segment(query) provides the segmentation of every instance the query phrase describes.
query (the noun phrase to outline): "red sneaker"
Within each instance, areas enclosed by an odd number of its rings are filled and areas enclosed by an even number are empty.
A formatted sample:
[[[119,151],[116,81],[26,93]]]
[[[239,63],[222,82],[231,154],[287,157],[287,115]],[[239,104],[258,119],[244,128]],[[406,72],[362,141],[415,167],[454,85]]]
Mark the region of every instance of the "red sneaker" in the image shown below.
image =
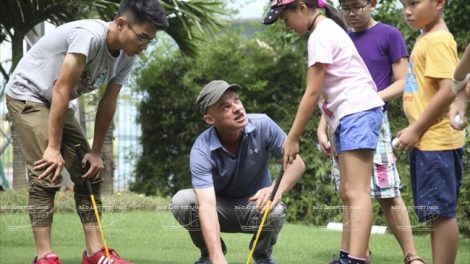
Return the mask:
[[[61,264],[57,255],[51,252],[49,253],[48,253],[42,258],[38,259],[37,256],[34,258],[32,264]]]
[[[120,258],[116,251],[111,248],[108,248],[109,256],[110,254],[110,259],[107,258],[104,247],[96,253],[92,256],[88,257],[87,258],[86,251],[84,251],[82,259],[82,264],[134,264],[131,262],[127,261]]]

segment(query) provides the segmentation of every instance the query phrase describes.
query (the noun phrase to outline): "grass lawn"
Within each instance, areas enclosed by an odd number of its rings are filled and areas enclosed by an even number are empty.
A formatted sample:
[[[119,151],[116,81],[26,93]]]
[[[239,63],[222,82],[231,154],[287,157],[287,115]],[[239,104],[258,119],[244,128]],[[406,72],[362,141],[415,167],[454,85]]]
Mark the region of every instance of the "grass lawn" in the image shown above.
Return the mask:
[[[193,263],[199,256],[199,252],[192,244],[186,231],[180,228],[169,212],[154,212],[132,211],[130,212],[105,212],[103,222],[105,226],[105,234],[109,245],[117,250],[120,255],[139,264],[160,263],[164,264],[177,263]],[[309,263],[318,264],[328,263],[331,259],[332,255],[338,251],[341,236],[340,232],[302,225],[286,224],[280,234],[274,252],[274,259],[279,263]],[[35,253],[32,235],[29,224],[29,218],[25,212],[0,214],[0,264],[9,264],[30,263]],[[73,213],[56,213],[54,218],[53,233],[53,245],[63,264],[74,264],[81,263],[81,256],[84,245],[83,233],[77,215]],[[385,235],[373,235],[371,239],[371,245],[374,263],[383,264],[393,264],[402,263],[402,253],[392,234]],[[238,234],[222,234],[228,248],[227,256],[229,263],[245,263],[248,253],[248,244],[250,240],[250,235]],[[429,236],[415,236],[415,240],[419,254],[429,260],[431,255]],[[470,255],[470,239],[461,238],[457,263],[469,263]]]

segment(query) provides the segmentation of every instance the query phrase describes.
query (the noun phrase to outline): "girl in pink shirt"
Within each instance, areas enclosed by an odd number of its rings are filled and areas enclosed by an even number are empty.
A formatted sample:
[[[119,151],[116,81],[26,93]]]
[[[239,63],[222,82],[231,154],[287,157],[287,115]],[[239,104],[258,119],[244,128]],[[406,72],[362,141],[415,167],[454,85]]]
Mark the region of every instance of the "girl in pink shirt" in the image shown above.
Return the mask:
[[[346,26],[334,8],[328,5],[322,0],[272,0],[271,9],[265,19],[263,24],[272,24],[280,17],[288,27],[294,30],[300,35],[311,32],[308,41],[308,61],[307,84],[294,121],[283,147],[284,153],[284,165],[291,164],[299,152],[299,139],[312,115],[317,104],[335,137],[334,144],[337,153],[341,177],[340,188],[341,199],[350,219],[350,231],[348,263],[364,263],[372,222],[372,208],[370,196],[370,177],[372,169],[373,154],[377,144],[382,120],[382,107],[384,103],[377,94],[375,85],[366,66],[345,30]],[[343,263],[341,259],[331,263]],[[321,9],[325,10],[326,16],[321,13]]]

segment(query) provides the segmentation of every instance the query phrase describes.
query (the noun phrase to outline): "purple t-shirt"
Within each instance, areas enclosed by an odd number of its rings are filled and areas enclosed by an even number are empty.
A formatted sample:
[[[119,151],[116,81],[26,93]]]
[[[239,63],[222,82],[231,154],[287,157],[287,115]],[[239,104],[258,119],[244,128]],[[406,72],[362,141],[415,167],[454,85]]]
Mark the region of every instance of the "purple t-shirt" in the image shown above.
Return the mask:
[[[360,55],[364,61],[377,87],[377,91],[380,91],[388,87],[391,83],[393,75],[392,66],[393,63],[404,57],[408,57],[408,51],[404,40],[398,29],[389,25],[381,23],[378,23],[367,30],[356,32],[350,31],[348,32]],[[388,106],[387,104],[384,109]]]

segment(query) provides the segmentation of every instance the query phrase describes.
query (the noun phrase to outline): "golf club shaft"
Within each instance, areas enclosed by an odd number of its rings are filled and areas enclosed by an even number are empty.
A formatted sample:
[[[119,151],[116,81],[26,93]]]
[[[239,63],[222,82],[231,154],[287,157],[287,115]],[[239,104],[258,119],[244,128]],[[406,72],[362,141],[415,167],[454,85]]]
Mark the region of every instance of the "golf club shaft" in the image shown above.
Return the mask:
[[[110,259],[110,257],[107,244],[102,227],[100,217],[97,208],[96,202],[94,196],[92,192],[90,192],[91,199],[94,211],[95,216],[97,220],[98,226],[100,231],[101,237],[107,258]],[[87,188],[91,189],[91,183],[87,180],[86,182],[89,187]]]
[[[273,190],[267,203],[266,204],[261,222],[256,235],[254,242],[253,242],[251,250],[247,258],[246,264],[250,264],[251,260],[252,257],[261,233],[268,215],[272,208],[272,203],[278,189],[284,173],[282,166],[281,169],[275,183]]]
[[[98,225],[105,252],[107,258],[110,259],[110,257],[107,244],[105,238],[103,229],[101,223],[100,217],[98,212],[96,203],[91,182],[87,178],[85,181],[91,200],[95,216],[97,220]],[[75,150],[78,157],[79,158],[80,166],[85,154],[84,150],[80,147],[80,144],[76,144],[78,145],[75,145]]]

